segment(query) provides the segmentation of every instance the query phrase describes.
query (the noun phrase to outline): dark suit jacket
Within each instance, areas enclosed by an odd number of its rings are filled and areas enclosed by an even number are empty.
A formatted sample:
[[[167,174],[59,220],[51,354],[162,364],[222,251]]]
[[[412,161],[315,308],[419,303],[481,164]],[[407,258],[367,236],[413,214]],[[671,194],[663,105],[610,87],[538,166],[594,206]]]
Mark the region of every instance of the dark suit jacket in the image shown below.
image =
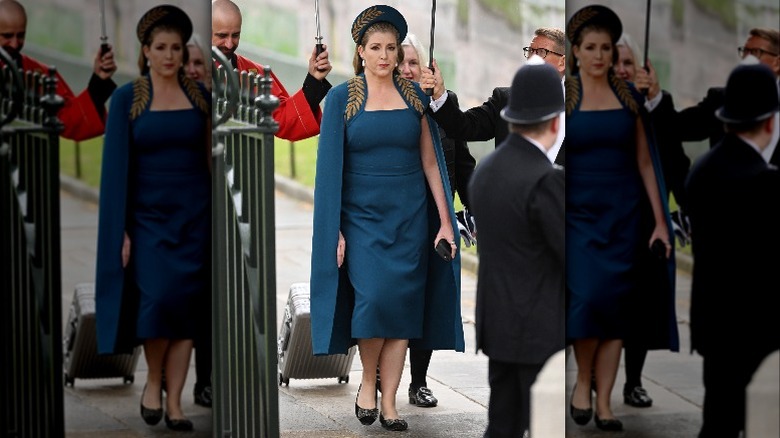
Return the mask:
[[[730,340],[766,347],[780,348],[780,335],[777,329],[777,290],[776,273],[780,259],[778,249],[780,245],[780,207],[780,173],[775,166],[767,164],[757,151],[733,134],[727,134],[721,142],[701,157],[692,168],[686,184],[689,198],[689,214],[691,222],[694,262],[691,302],[691,347],[704,355],[711,351],[729,351],[734,347]]]
[[[472,174],[476,165],[476,161],[470,152],[466,141],[448,137],[445,130],[439,125],[443,151],[447,167],[451,191],[453,195],[457,192],[461,201],[466,208],[470,209],[470,203],[468,193],[468,184]],[[459,107],[456,93],[448,91],[449,95],[447,101],[448,102],[452,101],[455,106]]]
[[[676,130],[679,134],[680,141],[700,141],[708,138],[712,148],[723,139],[725,132],[723,124],[715,115],[716,110],[724,104],[725,100],[725,88],[721,87],[714,87],[709,89],[705,98],[696,105],[678,112],[676,119]],[[770,163],[780,166],[780,147],[776,147],[770,159]],[[780,139],[777,144],[780,146]]]
[[[486,141],[494,139],[496,148],[503,143],[508,134],[508,123],[500,117],[500,111],[508,105],[510,88],[506,87],[498,87],[493,90],[492,96],[480,106],[472,108],[466,111],[461,111],[457,102],[457,96],[453,99],[454,94],[450,90],[447,100],[437,112],[429,111],[434,119],[447,134],[450,138],[468,141]],[[562,144],[554,163],[565,165],[565,148]]]
[[[543,364],[551,355],[565,347],[564,258],[565,219],[564,214],[564,171],[552,165],[543,152],[519,135],[510,134],[500,146],[483,158],[473,174],[470,186],[472,209],[478,224],[480,262],[479,266],[476,313],[477,347],[493,360],[512,363]]]
[[[684,186],[691,162],[684,151],[681,140],[676,131],[675,126],[676,112],[671,94],[662,90],[662,99],[658,106],[650,113],[664,177],[667,193],[673,193],[677,204],[685,211],[687,207],[687,197],[685,193]]]

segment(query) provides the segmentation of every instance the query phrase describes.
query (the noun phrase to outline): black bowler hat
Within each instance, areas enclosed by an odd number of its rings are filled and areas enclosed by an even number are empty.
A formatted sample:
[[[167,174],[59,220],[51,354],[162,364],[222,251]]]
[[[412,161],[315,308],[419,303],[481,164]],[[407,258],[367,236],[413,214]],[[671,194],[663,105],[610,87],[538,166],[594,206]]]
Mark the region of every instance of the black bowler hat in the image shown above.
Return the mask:
[[[612,43],[615,44],[622,34],[622,24],[616,13],[606,6],[596,4],[587,6],[574,13],[568,22],[566,32],[568,40],[573,44],[577,41],[582,30],[587,26],[594,25],[608,29],[612,38]]]
[[[161,25],[170,26],[180,30],[182,34],[182,38],[184,42],[189,41],[193,31],[193,26],[191,20],[185,12],[176,6],[170,5],[159,5],[147,11],[141,18],[137,26],[137,37],[142,44],[146,43],[151,32],[155,28]]]
[[[774,74],[768,66],[760,63],[756,64],[739,64],[731,73],[726,83],[724,105],[717,110],[715,114],[717,118],[726,123],[736,124],[757,122],[768,118],[780,109],[776,80]]]
[[[532,124],[542,122],[553,118],[563,111],[565,104],[561,78],[557,70],[552,66],[543,61],[540,57],[534,55],[527,64],[519,69],[514,77],[509,95],[509,103],[500,113],[502,118],[510,123],[521,124]]]
[[[372,25],[379,22],[388,22],[396,28],[399,34],[399,43],[405,39],[408,29],[406,20],[401,13],[391,6],[383,5],[375,5],[364,10],[357,16],[353,22],[351,30],[353,39],[356,44],[360,43],[367,29]]]

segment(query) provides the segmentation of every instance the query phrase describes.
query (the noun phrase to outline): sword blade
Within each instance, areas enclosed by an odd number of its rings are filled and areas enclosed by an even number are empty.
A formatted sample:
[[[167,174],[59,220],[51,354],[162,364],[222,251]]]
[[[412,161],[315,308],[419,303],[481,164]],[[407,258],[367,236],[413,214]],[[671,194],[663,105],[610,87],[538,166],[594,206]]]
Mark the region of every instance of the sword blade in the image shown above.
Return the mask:
[[[101,33],[100,40],[105,43],[108,40],[106,28],[105,9],[105,0],[99,0],[100,10]]]

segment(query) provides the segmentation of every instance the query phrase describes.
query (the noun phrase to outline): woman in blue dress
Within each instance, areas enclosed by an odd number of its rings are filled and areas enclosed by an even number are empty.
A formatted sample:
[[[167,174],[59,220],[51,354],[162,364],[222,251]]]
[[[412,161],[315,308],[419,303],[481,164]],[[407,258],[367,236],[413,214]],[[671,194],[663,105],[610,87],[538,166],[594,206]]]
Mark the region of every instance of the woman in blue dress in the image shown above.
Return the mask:
[[[462,322],[460,316],[460,261],[454,232],[456,225],[447,175],[437,127],[424,113],[429,101],[417,84],[400,77],[396,68],[403,55],[401,44],[408,30],[403,16],[390,6],[372,6],[360,13],[353,23],[352,35],[356,44],[355,65],[356,76],[331,90],[326,98],[319,144],[315,192],[311,285],[312,331],[314,354],[343,354],[357,342],[363,370],[355,406],[356,417],[365,425],[371,424],[379,417],[382,426],[391,430],[406,430],[407,424],[397,413],[395,399],[408,345],[432,349],[464,349]],[[453,260],[448,262],[437,256],[434,247],[443,238]],[[377,364],[380,370],[382,399],[377,401],[376,375]]]
[[[99,353],[116,353],[142,342],[149,372],[140,403],[141,417],[152,426],[163,419],[162,382],[164,368],[166,381],[165,423],[172,430],[192,430],[192,425],[181,410],[181,395],[188,369],[197,322],[197,307],[208,298],[210,283],[210,180],[207,124],[210,117],[210,105],[204,88],[185,76],[183,66],[187,60],[185,45],[192,32],[192,22],[181,9],[168,5],[151,8],[137,25],[137,36],[143,48],[139,58],[140,77],[116,90],[111,99],[105,139],[102,168],[97,257],[96,296]]]
[[[639,102],[641,98],[633,87],[615,75],[611,65],[617,61],[616,43],[622,31],[620,20],[609,8],[593,4],[576,12],[567,25],[567,36],[571,42],[574,64],[570,66],[571,76],[566,79],[567,91],[566,274],[568,302],[566,328],[568,341],[572,343],[578,368],[576,383],[572,392],[570,411],[576,424],[585,425],[594,413],[591,404],[591,378],[595,376],[596,392],[595,420],[597,427],[606,430],[622,430],[622,424],[612,413],[610,398],[620,360],[622,344],[628,330],[629,304],[638,287],[638,260],[657,238],[662,243],[661,256],[670,259],[671,251],[669,218],[658,157],[646,135]],[[643,231],[642,210],[648,210],[653,224],[647,232]]]

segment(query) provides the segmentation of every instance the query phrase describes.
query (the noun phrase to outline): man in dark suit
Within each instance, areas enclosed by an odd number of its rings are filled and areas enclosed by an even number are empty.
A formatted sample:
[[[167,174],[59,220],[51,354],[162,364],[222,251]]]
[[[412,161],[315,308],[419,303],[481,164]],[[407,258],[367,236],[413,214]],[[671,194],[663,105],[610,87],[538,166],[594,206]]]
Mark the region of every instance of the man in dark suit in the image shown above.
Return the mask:
[[[730,75],[724,93],[724,105],[715,113],[727,129],[723,140],[701,157],[692,168],[687,181],[694,261],[690,316],[691,348],[702,355],[704,388],[703,424],[698,438],[720,437],[736,438],[745,427],[745,389],[757,367],[769,353],[780,348],[780,336],[777,331],[776,274],[778,262],[777,249],[780,245],[780,215],[777,203],[780,192],[780,171],[761,154],[772,142],[772,134],[780,128],[774,118],[780,109],[776,95],[775,77],[764,64],[739,65]]]
[[[458,106],[449,99],[440,70],[434,59],[433,64],[434,70],[432,74],[429,69],[424,69],[420,86],[433,88],[431,107],[434,119],[444,130],[450,138],[468,141],[486,141],[495,138],[495,146],[500,145],[508,135],[507,125],[501,118],[499,112],[507,105],[509,98],[509,87],[496,87],[491,97],[481,105],[462,112]],[[537,28],[529,46],[524,48],[525,57],[529,58],[535,54],[554,67],[559,75],[559,86],[562,86],[566,66],[565,51],[565,33],[559,28]],[[565,161],[562,144],[565,127],[561,126],[560,137],[549,153],[558,164],[564,165]]]
[[[564,202],[565,172],[550,160],[547,152],[555,143],[561,122],[564,100],[559,76],[553,67],[535,55],[514,77],[509,105],[499,113],[508,124],[509,133],[505,140],[478,165],[469,184],[473,211],[480,220],[479,243],[480,261],[478,275],[476,315],[477,350],[481,349],[489,358],[489,383],[491,388],[486,437],[519,437],[530,430],[531,386],[548,358],[565,347],[564,278]]]
[[[677,114],[676,123],[676,129],[682,141],[700,141],[708,138],[712,147],[724,137],[723,125],[714,115],[715,111],[724,104],[724,87],[714,87],[709,89],[705,98],[695,106],[682,110]],[[738,48],[738,54],[743,58],[749,55],[754,56],[758,61],[771,69],[774,75],[776,87],[774,91],[780,100],[779,82],[780,78],[780,33],[777,29],[763,28],[754,28],[750,30],[749,35],[744,45]],[[777,143],[773,143],[762,153],[769,159],[772,164],[780,165],[780,148],[777,147]]]

